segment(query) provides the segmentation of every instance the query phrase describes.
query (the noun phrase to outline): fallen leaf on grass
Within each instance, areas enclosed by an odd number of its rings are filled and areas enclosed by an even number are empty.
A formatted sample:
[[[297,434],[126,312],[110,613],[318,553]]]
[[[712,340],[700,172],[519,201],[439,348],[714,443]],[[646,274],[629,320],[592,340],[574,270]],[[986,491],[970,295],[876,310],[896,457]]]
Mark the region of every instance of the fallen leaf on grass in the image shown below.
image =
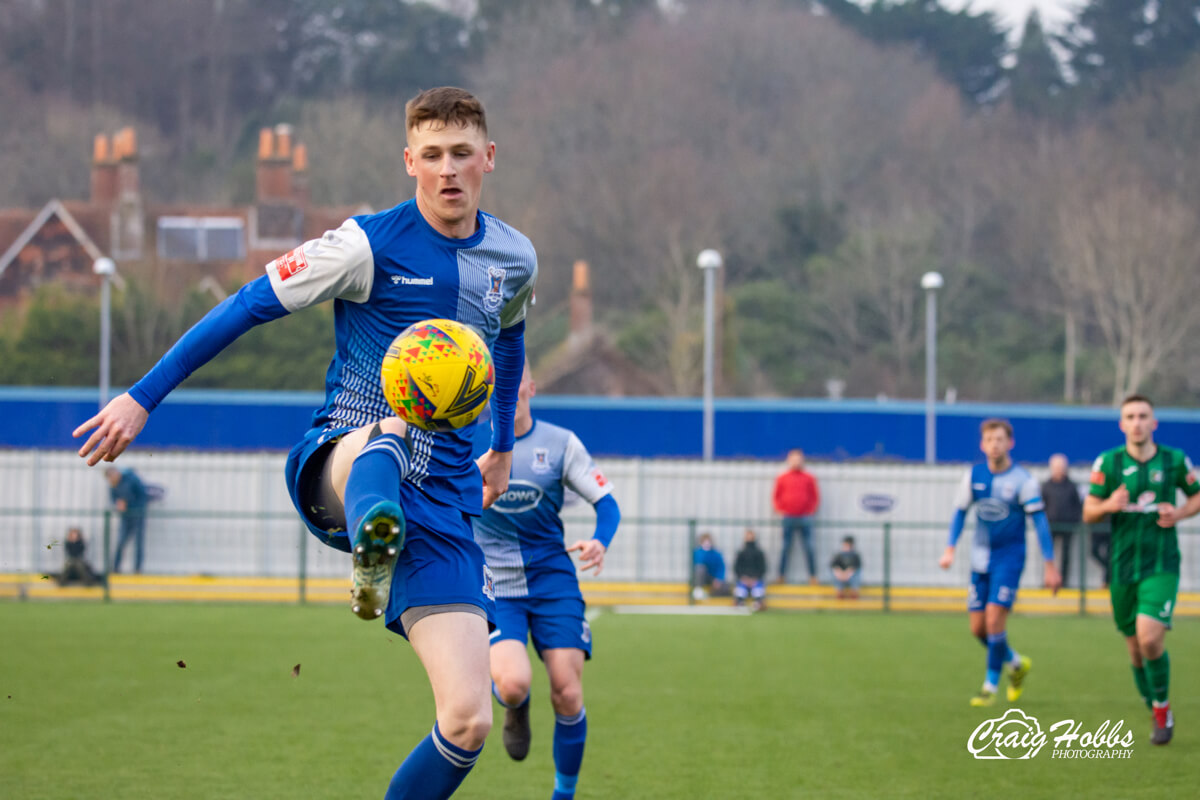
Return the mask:
[[[298,662],[293,668],[291,673],[293,677],[299,677],[301,665]]]
[[[186,664],[184,660],[180,659],[182,660],[180,660],[176,662],[178,667],[182,669],[182,668],[186,668]]]

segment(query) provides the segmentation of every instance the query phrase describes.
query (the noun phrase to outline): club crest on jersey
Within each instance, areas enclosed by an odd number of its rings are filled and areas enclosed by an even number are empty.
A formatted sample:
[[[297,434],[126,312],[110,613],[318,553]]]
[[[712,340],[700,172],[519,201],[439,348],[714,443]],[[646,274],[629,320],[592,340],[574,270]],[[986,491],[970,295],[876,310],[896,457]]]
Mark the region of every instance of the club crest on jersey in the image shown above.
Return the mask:
[[[502,286],[505,275],[505,269],[493,266],[489,266],[488,271],[489,289],[485,294],[483,300],[483,304],[486,311],[493,312],[498,311],[503,302]]]
[[[544,474],[550,471],[549,454],[548,448],[534,448],[533,459],[530,466],[531,470],[536,473]]]
[[[1153,469],[1148,476],[1151,483],[1160,484],[1163,482],[1164,474],[1161,469]]]

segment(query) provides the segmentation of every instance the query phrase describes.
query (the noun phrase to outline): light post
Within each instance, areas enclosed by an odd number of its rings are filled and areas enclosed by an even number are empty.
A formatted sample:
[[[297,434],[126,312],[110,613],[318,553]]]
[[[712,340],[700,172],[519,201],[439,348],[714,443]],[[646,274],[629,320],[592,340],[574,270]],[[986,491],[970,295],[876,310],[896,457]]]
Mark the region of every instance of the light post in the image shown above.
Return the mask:
[[[116,271],[115,262],[110,258],[102,257],[95,260],[93,266],[93,272],[101,277],[101,319],[100,344],[99,406],[102,410],[109,400],[110,386],[111,319],[111,283]]]
[[[931,464],[936,462],[936,393],[937,387],[936,376],[937,292],[944,286],[942,274],[931,270],[922,276],[921,285],[926,292],[926,366],[925,399],[926,406],[925,421],[925,462]]]
[[[697,266],[704,272],[705,284],[704,317],[703,392],[703,460],[709,461],[713,460],[714,442],[713,382],[714,362],[714,302],[716,271],[722,267],[723,261],[721,254],[715,249],[707,249],[700,252],[697,259]]]

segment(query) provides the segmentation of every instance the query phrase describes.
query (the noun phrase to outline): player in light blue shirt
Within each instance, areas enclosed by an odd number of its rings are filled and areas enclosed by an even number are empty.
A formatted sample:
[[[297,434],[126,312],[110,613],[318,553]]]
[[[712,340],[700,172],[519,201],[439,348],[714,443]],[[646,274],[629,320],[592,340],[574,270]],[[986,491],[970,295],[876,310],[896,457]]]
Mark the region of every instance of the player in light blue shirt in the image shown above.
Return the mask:
[[[498,628],[492,633],[491,666],[495,697],[507,709],[502,740],[512,759],[524,760],[530,748],[529,718],[531,667],[527,644],[529,637],[546,668],[556,720],[552,750],[556,772],[552,800],[573,799],[588,730],[582,687],[583,665],[591,657],[592,639],[574,562],[568,553],[579,551],[581,568],[600,574],[606,553],[619,523],[620,513],[610,485],[574,432],[533,418],[528,404],[536,386],[526,365],[519,391],[514,420],[515,441],[509,489],[474,522],[475,535],[494,574]],[[563,521],[560,515],[568,488],[595,506],[596,526],[593,538],[565,546]]]
[[[964,477],[956,496],[956,512],[950,527],[948,543],[938,564],[944,569],[951,567],[968,510],[974,505],[976,512],[976,525],[971,551],[971,578],[968,597],[968,608],[971,632],[987,649],[985,680],[979,692],[970,699],[973,706],[989,706],[994,703],[1002,669],[1007,666],[1009,670],[1008,701],[1013,702],[1020,698],[1032,661],[1010,649],[1007,638],[1007,616],[1015,600],[1026,558],[1026,516],[1032,517],[1045,564],[1045,584],[1056,593],[1062,581],[1054,564],[1053,543],[1038,483],[1024,468],[1013,464],[1010,453],[1014,444],[1012,427],[1006,420],[988,419],[981,424],[981,450],[987,458],[985,463],[975,465]]]
[[[357,217],[269,263],[264,274],[212,310],[184,336],[143,379],[74,431],[75,437],[93,431],[78,453],[92,465],[117,458],[142,429],[150,413],[180,382],[251,327],[328,300],[334,301],[336,351],[326,374],[326,401],[314,415],[310,432],[289,453],[285,474],[292,500],[310,531],[325,543],[353,555],[352,609],[363,619],[382,617],[388,628],[408,638],[426,670],[437,709],[432,732],[407,757],[392,778],[384,800],[443,800],[453,794],[478,758],[492,722],[488,636],[494,613],[490,574],[468,520],[506,490],[512,457],[512,421],[524,358],[524,316],[537,273],[535,250],[526,237],[478,208],[484,175],[494,169],[495,144],[489,140],[485,112],[477,99],[461,89],[444,87],[423,92],[406,104],[405,170],[416,179],[416,197],[390,210]],[[409,325],[430,318],[449,318],[475,327],[491,348],[496,374],[490,450],[472,461],[472,430],[434,433],[407,427],[388,407],[381,385],[381,361],[390,343]],[[348,665],[346,691],[378,693],[382,715],[395,705],[385,673],[358,663]],[[394,750],[393,740],[329,742],[329,750],[358,765]]]

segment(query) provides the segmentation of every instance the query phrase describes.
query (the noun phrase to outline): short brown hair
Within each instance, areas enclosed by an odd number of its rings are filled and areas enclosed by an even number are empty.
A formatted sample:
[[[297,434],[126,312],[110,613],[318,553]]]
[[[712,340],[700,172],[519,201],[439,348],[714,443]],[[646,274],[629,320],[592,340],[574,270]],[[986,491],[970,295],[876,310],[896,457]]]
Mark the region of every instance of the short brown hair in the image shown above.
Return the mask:
[[[984,419],[980,426],[980,431],[981,435],[992,429],[1003,429],[1009,438],[1013,439],[1013,429],[1011,423],[1005,419],[997,418]]]
[[[1150,398],[1144,395],[1135,393],[1136,394],[1131,394],[1125,397],[1121,404],[1121,408],[1128,404],[1138,402],[1143,402],[1149,405],[1153,410],[1154,404]]]
[[[426,122],[437,122],[444,126],[452,124],[463,127],[476,126],[487,136],[486,116],[482,103],[470,93],[463,89],[455,87],[440,87],[423,91],[408,101],[405,106],[406,122],[406,131],[410,131]]]

